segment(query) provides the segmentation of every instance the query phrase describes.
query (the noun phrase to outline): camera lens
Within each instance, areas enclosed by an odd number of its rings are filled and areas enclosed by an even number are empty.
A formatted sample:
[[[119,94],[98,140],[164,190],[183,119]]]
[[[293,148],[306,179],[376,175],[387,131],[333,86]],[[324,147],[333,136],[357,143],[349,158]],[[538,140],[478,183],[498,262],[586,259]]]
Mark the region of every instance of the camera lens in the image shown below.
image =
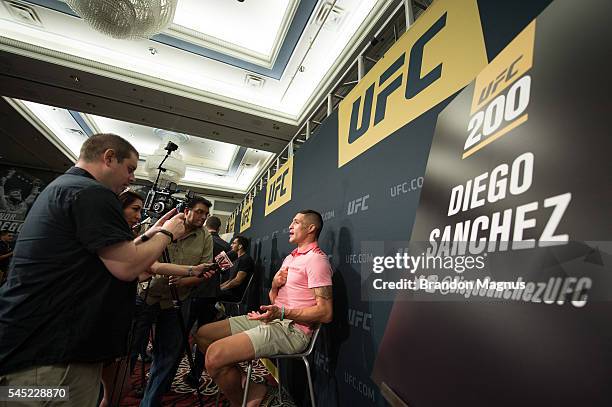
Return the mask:
[[[154,203],[152,208],[154,212],[155,212],[159,213],[164,211],[165,206],[163,202],[157,202],[155,203]]]

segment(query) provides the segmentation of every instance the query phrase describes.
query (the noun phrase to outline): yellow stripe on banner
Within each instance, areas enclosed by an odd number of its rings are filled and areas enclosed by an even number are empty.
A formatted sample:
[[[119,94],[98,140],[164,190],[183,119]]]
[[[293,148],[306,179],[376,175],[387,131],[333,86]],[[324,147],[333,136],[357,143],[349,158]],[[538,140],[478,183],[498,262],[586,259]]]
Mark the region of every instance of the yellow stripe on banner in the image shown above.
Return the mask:
[[[338,109],[338,168],[342,167],[417,118],[471,82],[488,63],[486,49],[477,0],[437,0],[431,5],[368,72],[340,103]]]
[[[250,200],[244,204],[241,215],[240,229],[240,233],[244,233],[249,227],[250,229],[252,218],[252,209],[253,201],[252,199]]]
[[[272,360],[265,358],[261,358],[260,360],[262,363],[274,378],[278,384],[279,381],[278,374],[278,372],[276,366]]]
[[[489,144],[498,139],[510,131],[527,121],[528,117],[528,114],[525,114],[517,119],[513,122],[504,128],[495,133],[486,139],[463,154],[462,159],[464,159],[470,156],[478,151],[482,148]]]

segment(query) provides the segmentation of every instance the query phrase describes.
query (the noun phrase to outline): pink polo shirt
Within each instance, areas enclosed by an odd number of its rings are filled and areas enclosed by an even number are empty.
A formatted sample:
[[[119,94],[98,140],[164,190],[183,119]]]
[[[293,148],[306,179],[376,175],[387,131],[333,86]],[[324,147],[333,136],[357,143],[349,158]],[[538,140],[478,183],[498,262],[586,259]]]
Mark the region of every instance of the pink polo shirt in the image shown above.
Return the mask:
[[[296,248],[284,260],[281,268],[288,268],[287,280],[286,284],[279,289],[275,304],[290,309],[311,307],[316,305],[316,300],[312,288],[327,286],[332,286],[332,270],[326,254],[321,250],[316,242],[314,242],[300,251]],[[312,330],[308,325],[296,323],[294,324],[309,336]]]

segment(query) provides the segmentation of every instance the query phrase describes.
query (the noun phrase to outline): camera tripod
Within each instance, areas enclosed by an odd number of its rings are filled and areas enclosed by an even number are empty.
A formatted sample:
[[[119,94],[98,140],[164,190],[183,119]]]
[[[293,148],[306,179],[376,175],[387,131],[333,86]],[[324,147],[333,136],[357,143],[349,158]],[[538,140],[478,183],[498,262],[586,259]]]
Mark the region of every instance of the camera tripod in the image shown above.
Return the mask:
[[[176,286],[169,285],[170,292],[172,297],[173,308],[176,313],[178,323],[182,338],[182,345],[186,354],[191,371],[195,373],[195,364],[188,337],[189,334],[181,310],[182,302],[179,297]],[[128,358],[130,358],[133,350],[135,331],[135,320],[133,320],[128,343]],[[110,397],[109,405],[113,406],[114,392],[119,374],[120,364],[115,373],[112,390]],[[123,373],[121,377],[121,386],[119,392],[120,396],[123,391],[123,387],[130,363],[128,361],[125,365]],[[170,256],[167,248],[165,248],[162,254],[162,259],[164,263],[170,263]],[[203,401],[199,386],[196,384],[195,389],[198,399],[199,406],[203,407]],[[150,283],[149,279],[145,293],[144,303],[146,307],[146,300]],[[141,366],[142,383],[144,384],[144,360]],[[115,405],[119,406],[119,399]]]

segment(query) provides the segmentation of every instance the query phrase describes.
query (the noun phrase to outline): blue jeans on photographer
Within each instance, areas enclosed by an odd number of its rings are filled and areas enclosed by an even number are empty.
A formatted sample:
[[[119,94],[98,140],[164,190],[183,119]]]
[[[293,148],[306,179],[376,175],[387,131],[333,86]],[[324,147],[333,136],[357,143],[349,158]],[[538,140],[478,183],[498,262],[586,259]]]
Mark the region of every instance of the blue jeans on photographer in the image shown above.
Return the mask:
[[[155,407],[160,406],[163,395],[169,391],[177,370],[184,351],[183,333],[181,332],[179,320],[177,312],[174,308],[161,309],[159,304],[149,305],[145,305],[146,309],[145,313],[155,322],[155,331],[153,351],[153,361],[150,370],[150,375],[140,407]],[[186,324],[186,328],[189,332],[190,325],[188,325],[191,300],[189,298],[182,302],[180,311]]]

